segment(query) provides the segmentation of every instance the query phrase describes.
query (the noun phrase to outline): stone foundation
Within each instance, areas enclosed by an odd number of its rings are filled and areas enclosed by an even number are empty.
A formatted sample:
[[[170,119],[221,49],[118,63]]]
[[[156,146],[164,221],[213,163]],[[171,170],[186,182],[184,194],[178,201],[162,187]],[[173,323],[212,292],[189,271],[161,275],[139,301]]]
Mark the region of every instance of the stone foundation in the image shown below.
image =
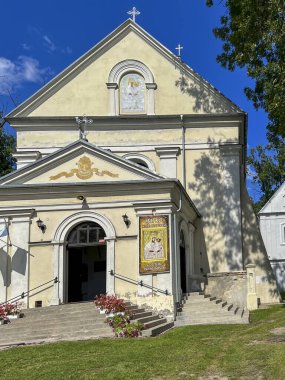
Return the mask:
[[[237,272],[233,272],[213,273],[208,273],[205,285],[205,294],[209,294],[212,296],[222,299],[227,302],[236,306],[244,308],[247,306],[247,275],[245,271],[241,271]]]

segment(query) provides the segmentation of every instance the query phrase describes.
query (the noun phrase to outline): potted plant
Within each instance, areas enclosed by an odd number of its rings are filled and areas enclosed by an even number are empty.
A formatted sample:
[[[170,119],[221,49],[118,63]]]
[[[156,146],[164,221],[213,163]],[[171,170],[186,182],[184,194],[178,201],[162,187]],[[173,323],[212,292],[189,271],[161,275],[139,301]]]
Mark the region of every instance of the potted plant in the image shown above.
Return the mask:
[[[21,312],[22,308],[22,304],[17,302],[13,303],[15,304],[8,303],[4,304],[5,305],[0,306],[0,320],[4,321],[1,323],[9,323],[11,320],[19,318],[23,316],[23,315]]]
[[[121,299],[114,295],[110,295],[100,294],[100,296],[96,296],[94,302],[94,303],[100,311],[100,313],[104,314],[108,314],[109,316],[113,315],[124,314],[126,309],[126,303]]]

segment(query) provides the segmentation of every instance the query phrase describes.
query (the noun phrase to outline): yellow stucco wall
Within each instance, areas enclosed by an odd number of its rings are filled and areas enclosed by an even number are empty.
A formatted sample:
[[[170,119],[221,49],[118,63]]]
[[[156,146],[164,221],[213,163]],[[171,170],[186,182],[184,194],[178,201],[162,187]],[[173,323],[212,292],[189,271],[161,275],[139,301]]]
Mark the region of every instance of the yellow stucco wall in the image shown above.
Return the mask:
[[[49,246],[36,246],[30,247],[30,251],[29,278],[29,289],[33,289],[47,282],[51,281],[54,277],[54,269],[53,265],[54,261],[53,248],[50,244]],[[35,301],[41,300],[43,306],[48,306],[52,300],[53,294],[53,284],[52,282],[31,292],[31,295],[29,301],[29,307],[35,307]]]
[[[88,137],[89,142],[99,146],[121,147],[142,146],[148,145],[153,146],[172,144],[182,145],[182,136],[180,128],[170,129],[155,129],[149,130],[142,127],[129,130],[117,129],[119,130],[95,130],[94,132],[90,126]],[[78,131],[61,131],[51,127],[49,131],[40,131],[32,128],[28,131],[19,131],[17,134],[17,145],[18,149],[25,148],[37,148],[39,151],[42,148],[58,148],[63,147],[78,140]],[[215,127],[208,125],[207,127],[199,128],[186,128],[186,136],[185,140],[186,144],[199,144],[234,142],[238,141],[238,127]]]
[[[59,183],[82,182],[83,180],[88,182],[115,181],[137,180],[141,180],[145,178],[143,175],[136,174],[111,162],[87,153],[84,153],[77,157],[72,159],[45,172],[26,182],[27,184],[40,183]]]
[[[137,60],[143,62],[150,70],[153,74],[158,88],[155,92],[155,114],[169,114],[215,112],[225,111],[225,108],[218,97],[213,98],[209,90],[205,90],[204,87],[190,79],[186,79],[182,74],[178,67],[164,58],[158,51],[146,43],[142,38],[132,31],[130,33],[105,52],[75,76],[72,80],[68,82],[51,97],[30,114],[30,116],[47,116],[51,115],[55,116],[80,115],[84,114],[93,115],[108,115],[110,111],[109,108],[109,94],[106,85],[111,69],[119,62],[128,59]],[[182,89],[178,82],[182,82]]]

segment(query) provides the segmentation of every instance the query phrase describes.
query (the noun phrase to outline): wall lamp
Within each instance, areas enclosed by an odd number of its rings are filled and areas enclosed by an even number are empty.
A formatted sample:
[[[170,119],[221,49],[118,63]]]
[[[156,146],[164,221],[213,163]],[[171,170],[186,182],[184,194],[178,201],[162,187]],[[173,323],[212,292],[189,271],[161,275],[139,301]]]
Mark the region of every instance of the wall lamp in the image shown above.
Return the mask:
[[[123,214],[125,215],[122,215],[123,220],[127,228],[130,226],[131,222],[128,216],[126,215],[128,214]]]
[[[36,222],[38,227],[42,232],[43,233],[45,232],[47,227],[46,226],[43,221],[39,218]]]
[[[78,197],[77,195],[77,199],[84,202],[86,199],[83,195],[79,195]]]

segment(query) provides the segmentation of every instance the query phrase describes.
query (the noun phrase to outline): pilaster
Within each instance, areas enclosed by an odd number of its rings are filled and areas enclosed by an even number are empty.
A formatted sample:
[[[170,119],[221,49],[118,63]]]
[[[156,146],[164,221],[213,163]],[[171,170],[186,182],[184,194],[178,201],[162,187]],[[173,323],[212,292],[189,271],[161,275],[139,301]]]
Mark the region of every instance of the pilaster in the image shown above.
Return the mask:
[[[160,158],[160,174],[170,178],[177,178],[177,157],[180,153],[180,148],[178,147],[158,147],[156,148],[155,149],[157,154]]]

